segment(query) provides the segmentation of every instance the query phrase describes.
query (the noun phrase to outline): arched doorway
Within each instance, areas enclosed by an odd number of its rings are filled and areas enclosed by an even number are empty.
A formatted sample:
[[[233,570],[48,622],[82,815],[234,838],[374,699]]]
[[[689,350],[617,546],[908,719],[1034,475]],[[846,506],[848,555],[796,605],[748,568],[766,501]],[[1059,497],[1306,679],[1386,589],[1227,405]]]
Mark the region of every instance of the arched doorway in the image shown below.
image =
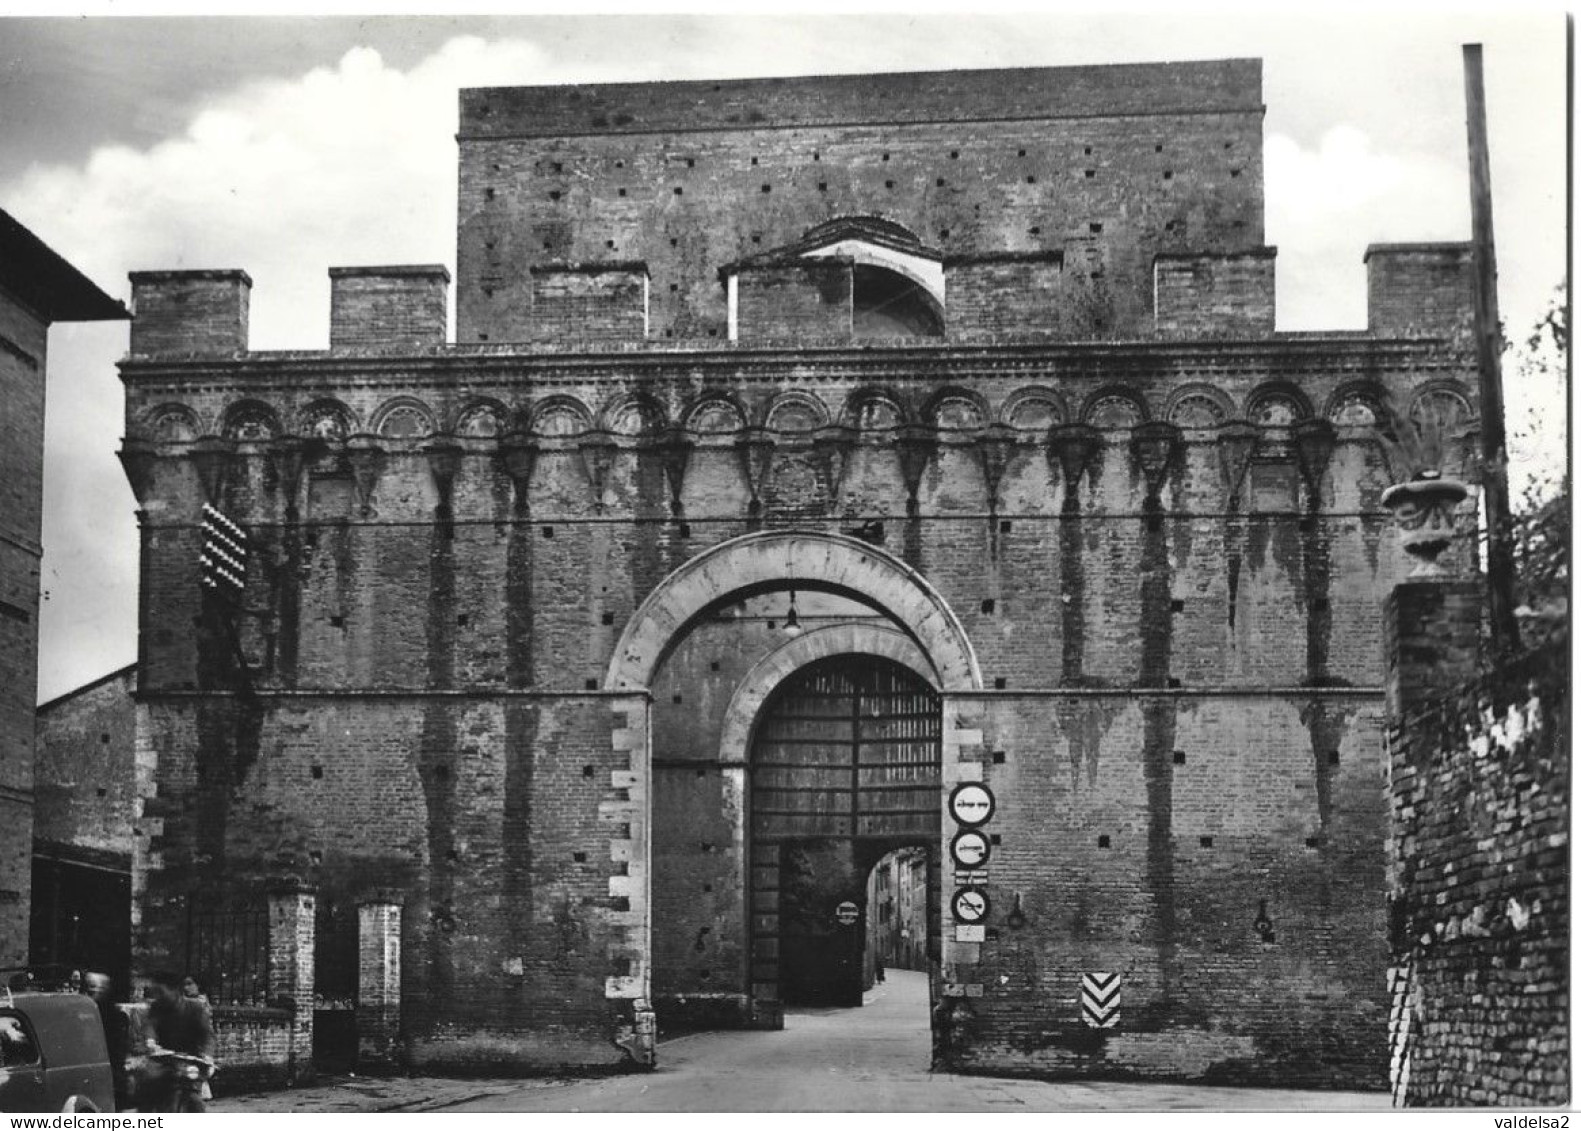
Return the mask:
[[[937,909],[941,726],[940,697],[926,681],[896,662],[873,655],[840,655],[809,664],[786,679],[765,704],[753,732],[750,750],[751,934],[754,996],[788,1005],[861,1005],[864,985],[868,876],[877,860],[899,847],[916,846],[929,853],[929,902]],[[930,940],[929,952],[937,955],[937,940]]]

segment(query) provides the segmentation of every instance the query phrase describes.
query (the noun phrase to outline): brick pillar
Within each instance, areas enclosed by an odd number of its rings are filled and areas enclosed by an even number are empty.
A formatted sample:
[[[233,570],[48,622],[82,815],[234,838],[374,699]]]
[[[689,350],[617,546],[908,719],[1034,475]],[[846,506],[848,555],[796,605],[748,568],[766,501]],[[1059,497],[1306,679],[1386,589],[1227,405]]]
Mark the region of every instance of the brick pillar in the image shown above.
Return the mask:
[[[934,1070],[952,1069],[962,1053],[962,1032],[975,1014],[975,1001],[984,995],[984,985],[994,968],[984,969],[982,927],[975,931],[958,928],[948,907],[952,886],[947,880],[953,870],[949,868],[949,843],[960,827],[950,812],[948,799],[955,787],[968,782],[984,782],[987,777],[981,703],[945,695],[941,697],[943,728],[941,736],[942,790],[939,799],[942,816],[938,859],[945,870],[941,879],[941,898],[936,920],[929,927],[930,936],[939,932],[941,960],[933,996],[936,1005],[931,1018]],[[991,823],[983,831],[992,833]]]
[[[1414,1052],[1422,1022],[1409,894],[1415,882],[1425,767],[1421,762],[1435,753],[1433,736],[1419,733],[1420,712],[1478,675],[1483,590],[1478,580],[1438,578],[1407,581],[1396,586],[1385,603],[1385,652],[1388,716],[1388,781],[1390,825],[1386,854],[1390,963],[1386,973],[1391,1002],[1388,1023],[1390,1093],[1396,1107],[1408,1102]]]
[[[271,1002],[292,1012],[288,1075],[293,1083],[311,1082],[314,1077],[312,1056],[315,985],[315,942],[316,892],[309,886],[289,882],[276,885],[269,892],[269,993]]]
[[[1478,581],[1446,578],[1407,581],[1397,585],[1387,600],[1385,611],[1387,694],[1390,717],[1396,723],[1422,705],[1440,697],[1476,675],[1479,669],[1479,642],[1483,591]]]
[[[358,1065],[360,1071],[374,1071],[398,1067],[401,1014],[401,947],[402,905],[388,897],[361,902],[358,909],[359,966],[357,1007]]]
[[[618,1028],[613,1040],[638,1064],[651,1068],[655,1062],[656,1020],[651,1004],[651,942],[650,887],[651,835],[649,791],[651,786],[651,728],[649,695],[645,692],[611,699],[611,745],[617,762],[625,761],[625,767],[612,770],[610,786],[625,793],[625,799],[599,802],[599,818],[613,827],[608,851],[612,872],[607,885],[611,899],[624,899],[624,908],[611,911],[607,919],[615,929],[609,957],[613,973],[606,977],[605,999],[620,1003]]]

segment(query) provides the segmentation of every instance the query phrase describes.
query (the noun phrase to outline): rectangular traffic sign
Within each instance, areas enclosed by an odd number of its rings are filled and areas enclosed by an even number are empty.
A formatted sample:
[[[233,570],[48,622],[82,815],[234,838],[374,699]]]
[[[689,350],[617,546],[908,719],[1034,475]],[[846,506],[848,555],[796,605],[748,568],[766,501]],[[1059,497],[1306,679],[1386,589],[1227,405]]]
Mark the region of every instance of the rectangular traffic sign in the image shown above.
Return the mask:
[[[1120,1018],[1120,995],[1122,975],[1117,972],[1083,973],[1081,981],[1082,998],[1081,1003],[1082,1016],[1087,1025],[1094,1028],[1112,1028],[1118,1025]]]
[[[956,942],[980,943],[985,941],[985,926],[980,924],[973,925],[957,924],[955,928],[955,938]]]

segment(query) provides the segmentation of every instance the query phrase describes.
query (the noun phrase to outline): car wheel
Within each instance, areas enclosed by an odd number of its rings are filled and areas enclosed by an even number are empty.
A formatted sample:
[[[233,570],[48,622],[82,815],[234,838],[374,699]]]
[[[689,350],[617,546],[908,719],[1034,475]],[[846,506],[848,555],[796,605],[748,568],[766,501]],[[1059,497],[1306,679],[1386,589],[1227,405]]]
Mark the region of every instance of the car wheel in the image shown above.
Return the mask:
[[[66,1101],[61,1110],[62,1114],[95,1113],[100,1111],[99,1107],[88,1097],[80,1095],[71,1095]]]

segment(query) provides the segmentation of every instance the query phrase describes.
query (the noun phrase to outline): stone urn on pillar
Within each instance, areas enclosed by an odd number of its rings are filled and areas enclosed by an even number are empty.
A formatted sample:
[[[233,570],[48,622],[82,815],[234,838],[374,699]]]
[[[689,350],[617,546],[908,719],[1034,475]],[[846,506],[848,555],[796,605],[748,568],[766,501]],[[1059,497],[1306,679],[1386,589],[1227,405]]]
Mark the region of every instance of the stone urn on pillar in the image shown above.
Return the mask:
[[[1400,529],[1402,547],[1415,563],[1409,575],[1414,578],[1447,576],[1447,572],[1438,560],[1455,538],[1455,510],[1468,496],[1468,485],[1437,470],[1422,470],[1409,482],[1393,485],[1382,493],[1381,502],[1393,515]]]
[[[1378,435],[1397,483],[1383,491],[1379,502],[1392,513],[1400,530],[1402,547],[1415,563],[1409,575],[1414,578],[1444,577],[1447,572],[1438,560],[1456,538],[1455,510],[1470,492],[1466,483],[1443,472],[1450,463],[1451,434],[1457,421],[1425,402],[1409,413],[1400,412],[1393,403],[1385,403],[1385,425]]]

